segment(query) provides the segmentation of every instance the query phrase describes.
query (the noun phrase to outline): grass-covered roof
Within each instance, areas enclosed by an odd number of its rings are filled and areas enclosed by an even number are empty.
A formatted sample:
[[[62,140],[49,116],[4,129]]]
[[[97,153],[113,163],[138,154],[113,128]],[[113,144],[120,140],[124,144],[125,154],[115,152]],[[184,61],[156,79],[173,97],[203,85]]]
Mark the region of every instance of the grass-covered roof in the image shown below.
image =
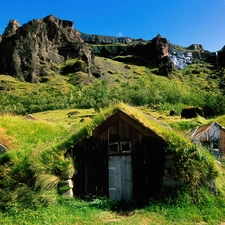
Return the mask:
[[[166,143],[165,154],[171,156],[175,162],[173,177],[175,179],[183,182],[185,186],[193,190],[194,190],[202,184],[206,184],[208,180],[216,177],[217,173],[216,165],[215,160],[207,151],[201,148],[190,141],[188,137],[170,128],[160,121],[155,119],[149,115],[147,115],[137,108],[122,103],[103,110],[99,113],[91,120],[82,127],[78,132],[73,135],[73,142],[76,143],[81,140],[85,138],[93,136],[96,129],[99,126],[111,116],[119,110],[123,112],[140,124],[144,127],[152,131]]]
[[[134,107],[121,103],[118,104],[107,108],[103,110],[99,113],[83,127],[74,135],[74,142],[76,142],[81,139],[85,137],[92,136],[97,127],[99,126],[111,116],[118,111],[120,111],[124,112],[127,116],[131,117],[135,121],[144,127],[152,131],[159,137],[164,140],[169,144],[169,143],[180,142],[185,143],[185,146],[192,145],[192,144],[187,137],[173,130],[163,122],[160,121],[150,115],[145,113],[141,110],[136,107]]]

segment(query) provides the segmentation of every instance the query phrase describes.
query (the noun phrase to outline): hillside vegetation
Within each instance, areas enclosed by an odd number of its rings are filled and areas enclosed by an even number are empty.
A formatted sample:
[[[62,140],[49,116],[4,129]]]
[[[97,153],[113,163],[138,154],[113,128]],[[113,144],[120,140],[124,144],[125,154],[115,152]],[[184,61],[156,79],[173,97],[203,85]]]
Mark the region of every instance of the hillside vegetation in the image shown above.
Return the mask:
[[[190,145],[185,135],[193,127],[206,124],[212,121],[217,121],[225,127],[225,100],[223,92],[223,69],[216,69],[211,64],[203,63],[192,64],[180,71],[175,69],[169,78],[156,74],[158,69],[150,64],[137,65],[121,56],[122,60],[99,57],[95,57],[96,64],[102,76],[95,78],[83,72],[71,72],[69,68],[78,60],[71,59],[57,66],[61,73],[53,73],[47,82],[34,84],[25,82],[7,75],[0,75],[0,142],[9,150],[0,155],[0,223],[7,224],[85,224],[99,224],[111,224],[115,223],[124,224],[188,224],[199,223],[218,224],[225,221],[225,187],[225,174],[223,158],[220,165],[204,150],[198,150]],[[186,179],[190,179],[192,185],[188,189],[178,190],[158,199],[150,199],[148,205],[141,208],[133,203],[117,203],[103,198],[96,198],[88,202],[84,202],[78,199],[61,199],[60,195],[61,191],[60,186],[66,171],[72,174],[77,171],[71,158],[66,158],[66,152],[78,138],[90,131],[86,128],[98,124],[109,108],[118,104],[120,102],[131,105],[140,111],[151,115],[166,123],[175,130],[176,135],[171,132],[166,135],[172,151],[179,153],[181,169],[187,166]],[[183,119],[180,115],[183,108],[192,106],[202,108],[205,113],[205,118],[199,116],[192,119]],[[209,189],[202,180],[202,176],[215,179],[217,190],[216,194]],[[202,155],[194,160],[196,151],[203,151]],[[178,114],[169,117],[170,110],[175,110]],[[185,172],[179,175],[185,176]]]
[[[192,106],[203,108],[206,116],[210,116],[223,115],[225,108],[225,102],[222,83],[224,70],[216,70],[207,63],[201,64],[193,64],[181,71],[175,70],[170,78],[157,75],[157,68],[148,66],[138,66],[132,63],[125,63],[106,58],[96,57],[96,63],[102,75],[100,78],[94,78],[83,72],[68,73],[64,75],[54,74],[48,82],[35,84],[20,81],[15,78],[4,75],[0,75],[0,108],[0,112],[7,112],[19,114],[33,113],[50,110],[76,108],[93,108],[97,109],[105,107],[116,102],[123,102],[131,105],[138,106],[150,105],[154,106],[159,110],[175,110],[180,114],[183,107]],[[73,64],[73,60],[70,60],[60,65],[61,71],[69,65]]]
[[[57,187],[65,170],[70,170],[73,174],[73,162],[65,160],[64,156],[65,152],[84,129],[89,123],[89,127],[93,127],[93,123],[99,123],[104,112],[95,114],[94,109],[83,110],[79,109],[70,110],[57,110],[35,113],[32,118],[25,116],[19,116],[3,114],[0,119],[0,142],[5,144],[9,151],[0,157],[1,171],[0,175],[1,179],[1,204],[0,223],[5,224],[47,224],[51,223],[56,224],[112,224],[116,223],[121,224],[189,224],[198,223],[219,224],[225,220],[224,202],[225,198],[225,187],[224,189],[225,175],[224,165],[223,160],[221,166],[214,165],[218,173],[216,180],[218,194],[216,195],[204,186],[197,187],[190,192],[180,190],[180,191],[172,193],[165,198],[153,199],[149,199],[149,205],[140,208],[133,203],[118,203],[102,198],[97,198],[87,202],[77,199],[61,199],[58,194],[59,190]],[[210,121],[200,117],[188,120],[182,119],[178,116],[172,117],[167,114],[167,111],[158,112],[153,109],[145,107],[140,107],[137,111],[132,113],[136,114],[140,111],[159,117],[182,133],[197,125],[201,125],[210,122]],[[217,118],[222,124],[225,124],[224,115]],[[68,117],[68,112],[73,112],[78,111],[75,115]],[[180,142],[175,137],[171,137],[175,141]],[[91,117],[96,114],[92,122]],[[82,118],[83,122],[79,122]],[[106,113],[109,113],[108,108]]]
[[[216,159],[206,148],[194,144],[187,136],[187,132],[196,127],[216,121],[225,127],[225,72],[224,67],[225,52],[223,49],[214,54],[204,50],[202,46],[194,44],[186,48],[172,44],[159,34],[151,40],[146,41],[141,39],[119,38],[95,35],[86,35],[75,29],[72,21],[59,19],[52,14],[42,19],[32,20],[20,26],[17,20],[11,20],[0,40],[0,224],[26,224],[131,224],[223,224],[225,220],[225,158]],[[155,167],[144,167],[157,161],[154,155],[159,155],[162,166],[159,179],[167,179],[174,184],[180,184],[174,188],[164,188],[142,202],[134,200],[127,202],[118,202],[97,196],[85,196],[83,200],[76,197],[70,199],[65,193],[71,192],[72,177],[80,170],[74,157],[75,147],[82,138],[92,139],[94,129],[114,113],[122,111],[136,123],[147,130],[153,132],[155,138],[159,138],[163,145],[162,149],[163,157],[156,149],[150,152],[145,151],[153,145],[147,145],[140,150],[143,158],[138,159],[142,168],[137,174],[143,173],[147,170],[155,172]],[[194,118],[185,119],[181,111],[188,108],[198,109]],[[153,177],[144,175],[141,179],[148,181],[147,192],[149,191]],[[144,146],[139,140],[133,144]],[[144,189],[140,183],[140,193]],[[151,161],[147,162],[151,154]],[[142,139],[137,135],[137,139]]]

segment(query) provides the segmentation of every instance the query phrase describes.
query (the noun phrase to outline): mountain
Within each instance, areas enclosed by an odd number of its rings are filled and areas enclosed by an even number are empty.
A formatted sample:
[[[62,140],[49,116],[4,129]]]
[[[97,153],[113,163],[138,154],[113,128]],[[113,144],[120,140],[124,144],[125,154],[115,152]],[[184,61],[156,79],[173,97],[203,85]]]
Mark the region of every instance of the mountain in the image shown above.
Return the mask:
[[[217,54],[205,51],[201,45],[192,45],[186,48],[171,44],[168,40],[159,34],[151,40],[135,39],[127,37],[117,37],[97,35],[91,35],[85,34],[77,30],[73,26],[73,22],[68,20],[62,20],[52,15],[50,15],[42,19],[34,19],[21,26],[17,20],[11,20],[5,30],[0,40],[0,73],[7,74],[25,81],[34,83],[48,81],[52,73],[65,73],[56,66],[70,59],[76,58],[79,60],[68,69],[71,72],[81,71],[88,74],[89,76],[100,77],[101,75],[95,63],[95,55],[111,58],[115,58],[115,60],[127,60],[137,64],[152,64],[159,68],[158,75],[169,76],[173,73],[174,68],[181,69],[196,60],[201,60],[211,62],[215,62],[219,59],[218,63],[223,63],[225,55],[223,49]]]
[[[184,47],[170,43],[167,39],[159,34],[150,40],[136,39],[125,37],[116,37],[85,34],[75,29],[72,21],[60,19],[52,15],[43,18],[32,20],[21,26],[17,20],[11,20],[5,30],[0,40],[0,112],[9,112],[23,114],[55,109],[74,108],[93,108],[97,110],[119,101],[138,106],[148,105],[154,109],[176,110],[180,115],[184,107],[202,108],[206,117],[220,115],[225,112],[225,69],[223,68],[225,60],[225,47],[217,52],[210,52],[204,49],[201,44],[193,44],[188,47]],[[31,85],[35,82],[39,85]]]
[[[57,67],[55,65],[71,58],[77,58],[83,61],[83,65],[77,65],[78,68],[89,74],[95,72],[94,57],[93,53],[88,44],[85,43],[80,37],[80,32],[73,28],[73,22],[66,20],[61,20],[51,15],[42,19],[32,20],[22,26],[20,26],[18,21],[11,20],[3,33],[2,40],[0,44],[0,73],[12,75],[13,76],[29,82],[36,82],[45,80],[52,71],[57,71]]]

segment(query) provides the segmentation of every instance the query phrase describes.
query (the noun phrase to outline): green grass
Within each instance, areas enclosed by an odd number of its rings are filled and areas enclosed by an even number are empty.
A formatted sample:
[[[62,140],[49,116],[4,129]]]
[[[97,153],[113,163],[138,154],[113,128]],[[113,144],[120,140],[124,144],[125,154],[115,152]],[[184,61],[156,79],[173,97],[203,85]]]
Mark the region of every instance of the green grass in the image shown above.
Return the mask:
[[[40,112],[32,114],[36,118],[51,122],[58,123],[56,124],[61,124],[69,128],[74,125],[75,126],[84,121],[84,122],[90,120],[90,118],[94,116],[95,114],[95,112],[93,108],[89,109],[72,109],[58,110],[54,110],[42,112]],[[71,114],[70,116],[68,115]]]
[[[164,77],[157,75],[157,68],[150,65],[140,66],[127,62],[119,62],[112,59],[99,57],[95,57],[96,64],[102,76],[98,79],[94,78],[83,72],[70,73],[62,75],[56,73],[49,78],[48,82],[44,83],[30,84],[5,75],[0,75],[0,88],[4,90],[0,92],[0,112],[7,112],[19,114],[33,113],[51,110],[61,109],[84,108],[92,108],[98,109],[121,101],[131,105],[140,106],[151,104],[157,105],[161,110],[175,110],[179,113],[187,106],[191,106],[200,107],[206,110],[209,116],[215,116],[225,114],[225,99],[221,89],[221,72],[214,69],[207,64],[194,64],[187,67],[182,71],[175,70],[171,78]],[[57,66],[61,67],[70,66],[78,60],[72,59]],[[197,71],[197,74],[192,71]]]
[[[101,225],[106,224],[128,224],[140,225],[145,224],[174,225],[183,224],[181,225],[202,224],[211,224],[213,225],[220,224],[225,221],[225,202],[214,196],[208,197],[211,196],[202,189],[202,195],[206,194],[207,196],[206,201],[196,204],[191,204],[188,201],[188,196],[179,195],[177,203],[171,202],[150,202],[149,205],[142,207],[133,207],[131,202],[129,206],[127,204],[123,205],[104,199],[97,199],[87,202],[76,199],[64,199],[58,200],[58,202],[46,207],[28,208],[20,210],[12,209],[6,213],[0,213],[0,224],[12,225],[15,224],[32,225],[47,224],[63,225],[65,224],[69,225],[78,224],[97,224]]]
[[[25,117],[18,116],[14,116],[7,114],[0,115],[0,123],[1,131],[4,136],[0,136],[0,142],[4,144],[8,148],[7,152],[0,155],[0,195],[1,193],[0,208],[11,208],[15,204],[22,208],[34,204],[47,204],[54,201],[57,195],[55,191],[55,185],[63,179],[63,174],[67,171],[73,174],[73,164],[71,160],[67,160],[63,157],[66,150],[65,136],[66,137],[70,136],[69,130],[64,126],[42,120],[32,120]]]
[[[182,135],[192,128],[198,125],[203,125],[211,121],[217,121],[225,127],[224,110],[224,96],[220,93],[219,76],[223,77],[222,71],[215,71],[210,65],[193,64],[181,71],[175,71],[172,78],[157,76],[157,68],[149,66],[139,66],[106,58],[95,57],[95,60],[102,75],[100,79],[87,80],[85,73],[68,73],[63,76],[59,74],[52,74],[47,83],[30,84],[5,75],[0,75],[0,113],[0,142],[8,148],[8,152],[0,155],[0,220],[0,224],[119,224],[219,224],[225,221],[225,165],[223,159],[221,165],[216,165],[207,154],[196,164],[196,149],[192,149]],[[72,160],[65,160],[64,153],[75,141],[91,132],[95,125],[102,121],[119,101],[133,105],[145,112],[165,122],[179,133],[179,135],[169,134],[155,125],[156,131],[170,143],[170,148],[179,155],[184,150],[184,157],[180,158],[179,164],[180,172],[183,178],[190,176],[194,185],[198,185],[200,173],[203,171],[211,165],[217,169],[218,175],[215,180],[218,190],[218,195],[214,195],[205,189],[184,192],[163,200],[150,200],[149,204],[143,207],[134,206],[132,202],[120,205],[105,199],[97,199],[87,202],[76,199],[58,199],[57,185],[62,181],[66,171],[74,173],[74,166]],[[208,107],[213,116],[223,115],[209,119],[199,117],[187,120],[181,119],[179,115],[173,117],[169,116],[169,111],[173,109],[179,113],[187,106]],[[60,65],[55,65],[59,70],[73,65],[77,60],[70,60]],[[32,120],[25,117],[12,115],[4,112],[20,114],[32,113],[36,120]],[[140,110],[126,109],[135,117],[140,115]],[[108,111],[102,108],[112,105]],[[142,120],[141,122],[148,126],[148,121]],[[96,115],[97,110],[101,113]]]
[[[11,182],[16,188],[11,189],[10,197],[12,201],[4,206],[0,205],[4,210],[0,212],[0,224],[4,224],[8,225],[15,224],[21,225],[36,224],[99,224],[163,224],[167,225],[186,224],[219,224],[225,221],[225,191],[224,187],[225,179],[225,165],[223,161],[219,169],[219,175],[216,179],[219,194],[215,196],[207,190],[203,188],[198,192],[197,201],[193,202],[193,193],[186,192],[161,200],[150,200],[149,204],[142,207],[138,207],[131,203],[118,204],[109,200],[103,199],[95,199],[87,202],[76,199],[58,199],[58,194],[51,189],[48,189],[49,185],[53,185],[55,181],[61,177],[55,174],[56,165],[62,165],[66,168],[71,165],[64,165],[64,161],[62,157],[65,147],[69,143],[64,143],[65,140],[69,140],[72,132],[80,130],[85,124],[76,122],[82,118],[87,118],[95,113],[93,109],[84,110],[78,109],[72,110],[62,110],[50,111],[33,114],[38,120],[32,120],[19,116],[14,116],[7,114],[2,115],[0,119],[0,137],[4,137],[5,142],[9,150],[7,154],[13,164],[4,164],[4,171],[2,166],[0,175],[4,177],[4,186]],[[156,112],[144,107],[141,109],[148,113],[161,116],[166,120],[170,121],[171,119],[166,112]],[[139,116],[140,110],[135,110],[131,107],[123,106],[134,116]],[[33,191],[27,182],[33,179],[35,176],[34,183],[39,188]],[[102,119],[103,114],[99,113],[94,119],[94,123],[99,123]],[[204,122],[201,118],[197,118],[192,121],[189,120],[185,123],[191,123]],[[173,123],[186,122],[178,117],[175,117]],[[78,111],[68,119],[67,114],[72,111]],[[46,179],[46,174],[49,182],[43,184],[43,179]],[[3,155],[0,159],[2,165],[2,160],[8,160]],[[110,114],[110,109],[104,113],[104,115]],[[24,183],[28,187],[18,185]],[[142,123],[148,123],[148,121],[143,120]],[[43,189],[47,187],[48,191]]]
[[[51,145],[56,142],[68,132],[64,127],[57,124],[49,123],[43,120],[33,120],[28,117],[14,116],[7,114],[3,114],[0,118],[0,127],[5,130],[6,134],[9,136],[12,141],[12,147],[10,147],[10,151],[18,150],[23,152],[27,150],[31,151],[35,148],[39,148],[43,145]]]

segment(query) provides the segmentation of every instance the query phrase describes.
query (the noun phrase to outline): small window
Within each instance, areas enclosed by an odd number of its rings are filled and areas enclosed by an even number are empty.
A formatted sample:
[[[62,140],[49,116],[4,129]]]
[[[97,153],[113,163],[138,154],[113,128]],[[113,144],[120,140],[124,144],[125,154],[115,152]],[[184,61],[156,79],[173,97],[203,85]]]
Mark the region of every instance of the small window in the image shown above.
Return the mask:
[[[118,154],[119,152],[119,142],[111,142],[109,148],[109,153],[112,154]]]
[[[121,141],[120,146],[121,153],[127,153],[131,152],[131,142],[122,142]]]
[[[213,149],[218,149],[219,148],[218,143],[219,142],[213,142]]]

